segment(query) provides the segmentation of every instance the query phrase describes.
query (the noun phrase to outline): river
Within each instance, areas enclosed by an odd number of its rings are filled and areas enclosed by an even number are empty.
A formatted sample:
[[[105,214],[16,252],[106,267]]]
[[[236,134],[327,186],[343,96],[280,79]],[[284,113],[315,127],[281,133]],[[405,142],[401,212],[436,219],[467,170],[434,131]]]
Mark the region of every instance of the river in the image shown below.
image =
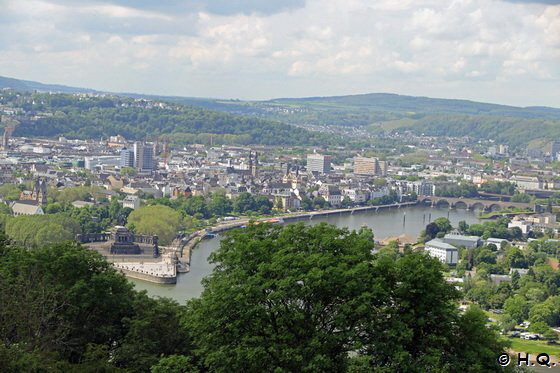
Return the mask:
[[[416,238],[429,222],[439,217],[448,217],[454,227],[463,219],[470,224],[480,222],[477,211],[469,211],[461,209],[435,208],[424,206],[414,206],[400,209],[394,208],[381,209],[377,212],[372,210],[351,214],[332,215],[321,217],[316,217],[311,220],[301,220],[308,224],[314,224],[325,222],[341,227],[347,227],[351,229],[358,229],[365,224],[373,230],[376,239],[381,240],[387,237],[393,237],[403,234]],[[189,273],[179,275],[175,285],[160,285],[138,280],[131,280],[138,290],[145,290],[152,296],[160,296],[173,298],[181,303],[188,299],[199,296],[202,291],[201,279],[212,271],[213,266],[207,261],[208,255],[219,247],[220,237],[202,241],[192,253],[191,262],[191,269]]]

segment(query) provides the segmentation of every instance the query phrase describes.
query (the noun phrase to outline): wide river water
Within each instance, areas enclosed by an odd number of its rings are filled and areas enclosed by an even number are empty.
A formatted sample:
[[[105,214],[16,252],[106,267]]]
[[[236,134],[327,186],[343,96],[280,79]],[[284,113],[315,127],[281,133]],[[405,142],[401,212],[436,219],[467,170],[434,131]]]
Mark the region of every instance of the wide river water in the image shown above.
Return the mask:
[[[381,209],[377,212],[372,210],[353,214],[330,215],[323,217],[316,217],[311,220],[301,220],[308,224],[314,224],[325,222],[341,227],[346,227],[357,230],[364,225],[372,228],[376,239],[379,240],[404,234],[415,239],[429,222],[439,217],[448,217],[454,227],[463,219],[470,224],[480,222],[477,211],[469,211],[461,209],[435,208],[424,206],[413,206],[404,208],[391,208]],[[202,291],[201,279],[212,272],[213,267],[207,260],[208,256],[219,247],[220,237],[202,241],[192,252],[190,273],[179,274],[176,285],[165,285],[155,284],[139,280],[131,280],[138,290],[146,290],[150,296],[158,296],[169,297],[183,303],[188,299],[199,296]]]

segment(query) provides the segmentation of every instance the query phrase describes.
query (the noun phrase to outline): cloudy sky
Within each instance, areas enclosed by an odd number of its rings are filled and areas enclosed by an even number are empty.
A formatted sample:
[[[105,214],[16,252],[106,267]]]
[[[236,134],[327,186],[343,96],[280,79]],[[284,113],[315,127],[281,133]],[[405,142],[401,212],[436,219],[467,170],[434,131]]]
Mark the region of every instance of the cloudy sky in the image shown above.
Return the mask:
[[[544,105],[560,107],[560,0],[178,0],[0,0],[0,75],[111,91],[223,98],[258,99],[382,92],[449,98],[461,98],[518,105]]]

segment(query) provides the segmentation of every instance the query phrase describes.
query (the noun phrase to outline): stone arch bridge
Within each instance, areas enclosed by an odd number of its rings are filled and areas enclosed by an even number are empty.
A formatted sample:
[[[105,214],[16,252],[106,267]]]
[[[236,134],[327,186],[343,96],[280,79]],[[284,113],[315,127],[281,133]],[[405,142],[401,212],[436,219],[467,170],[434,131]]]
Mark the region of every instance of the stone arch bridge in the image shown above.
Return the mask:
[[[528,209],[536,211],[536,207],[534,204],[526,203],[510,202],[478,199],[462,198],[442,197],[419,195],[417,199],[418,203],[427,205],[428,204],[434,207],[465,208],[470,210],[479,209],[487,211],[498,211],[502,209]]]

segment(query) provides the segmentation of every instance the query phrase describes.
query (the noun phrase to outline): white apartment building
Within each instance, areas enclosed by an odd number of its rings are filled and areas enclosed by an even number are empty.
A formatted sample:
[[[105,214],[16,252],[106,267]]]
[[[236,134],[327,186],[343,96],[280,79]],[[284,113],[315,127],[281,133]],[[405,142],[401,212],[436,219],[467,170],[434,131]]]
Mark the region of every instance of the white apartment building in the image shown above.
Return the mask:
[[[356,189],[344,189],[342,192],[343,196],[347,196],[355,203],[364,203],[367,201],[368,197],[368,193],[365,191],[360,190]]]
[[[443,263],[451,265],[456,265],[458,262],[458,249],[451,245],[441,241],[437,239],[433,239],[425,244],[425,250],[429,255],[438,259]]]

